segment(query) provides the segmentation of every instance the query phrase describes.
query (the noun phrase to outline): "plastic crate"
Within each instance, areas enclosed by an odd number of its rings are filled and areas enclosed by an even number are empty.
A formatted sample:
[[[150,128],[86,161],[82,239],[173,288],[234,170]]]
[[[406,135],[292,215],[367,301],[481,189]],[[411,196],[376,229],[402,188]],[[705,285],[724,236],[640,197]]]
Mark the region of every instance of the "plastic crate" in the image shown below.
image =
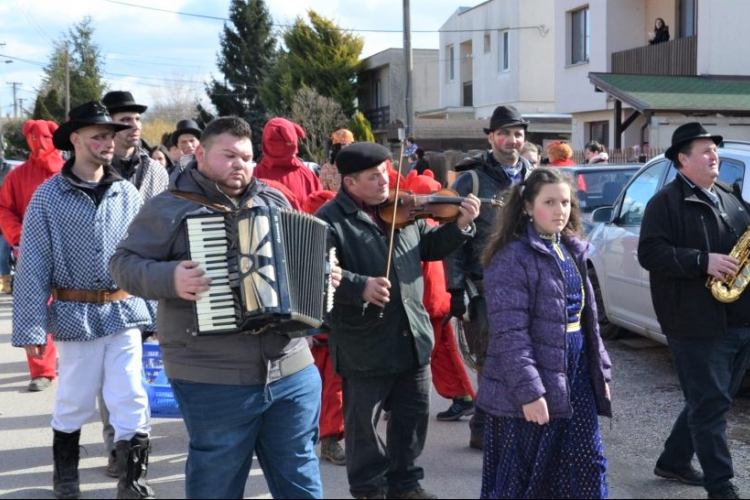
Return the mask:
[[[153,417],[160,418],[182,418],[182,414],[180,410],[169,382],[163,370],[163,363],[160,348],[158,344],[143,344],[143,384],[148,396],[150,412]]]

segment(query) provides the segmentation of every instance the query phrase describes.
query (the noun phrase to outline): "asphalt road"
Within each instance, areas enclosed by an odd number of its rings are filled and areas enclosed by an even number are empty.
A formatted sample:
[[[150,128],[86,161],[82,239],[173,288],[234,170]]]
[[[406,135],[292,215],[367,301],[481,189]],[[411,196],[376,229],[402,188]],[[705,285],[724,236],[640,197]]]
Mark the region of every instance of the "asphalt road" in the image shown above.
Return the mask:
[[[653,466],[674,419],[681,409],[682,399],[666,348],[638,339],[608,343],[614,367],[615,379],[612,384],[615,419],[602,419],[602,430],[608,462],[611,498],[705,498],[702,490],[660,480],[652,475]],[[50,416],[54,401],[54,388],[42,393],[26,393],[28,381],[26,361],[21,350],[10,347],[11,303],[7,296],[0,296],[0,498],[52,498],[52,462]],[[468,426],[466,422],[442,423],[433,419],[436,413],[445,409],[449,403],[434,394],[428,442],[420,463],[427,471],[423,486],[443,498],[477,498],[480,492],[482,455],[468,448]],[[149,478],[159,498],[184,498],[184,469],[188,438],[182,420],[154,419],[153,424],[153,448]],[[81,480],[84,498],[114,498],[116,482],[104,475],[105,458],[100,422],[92,421],[82,432]],[[730,417],[729,435],[735,459],[737,482],[743,492],[750,493],[750,400],[738,400]],[[321,462],[321,468],[326,498],[349,498],[348,487],[344,468]],[[270,498],[257,463],[251,472],[245,493],[245,498]]]

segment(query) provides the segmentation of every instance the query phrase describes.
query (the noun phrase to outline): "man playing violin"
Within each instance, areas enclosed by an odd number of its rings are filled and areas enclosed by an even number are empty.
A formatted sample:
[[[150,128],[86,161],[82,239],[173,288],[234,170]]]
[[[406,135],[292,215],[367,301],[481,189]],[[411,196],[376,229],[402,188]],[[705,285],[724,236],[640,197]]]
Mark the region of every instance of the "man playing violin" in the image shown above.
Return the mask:
[[[390,193],[386,160],[391,156],[387,148],[373,143],[355,143],[341,151],[335,161],[344,180],[336,198],[321,208],[316,215],[331,224],[343,275],[330,321],[330,342],[334,364],[343,381],[347,468],[351,494],[356,498],[398,498],[437,498],[421,488],[420,481],[424,476],[423,470],[415,465],[425,443],[429,417],[429,396],[431,387],[430,356],[434,343],[431,322],[422,302],[423,292],[422,261],[442,260],[472,238],[475,231],[473,222],[479,213],[479,200],[472,195],[462,202],[457,220],[439,227],[431,227],[422,219],[395,232],[390,279],[385,279],[389,248],[390,224],[379,217],[378,206],[387,201]],[[391,411],[386,442],[382,442],[377,432],[377,425],[383,411]]]

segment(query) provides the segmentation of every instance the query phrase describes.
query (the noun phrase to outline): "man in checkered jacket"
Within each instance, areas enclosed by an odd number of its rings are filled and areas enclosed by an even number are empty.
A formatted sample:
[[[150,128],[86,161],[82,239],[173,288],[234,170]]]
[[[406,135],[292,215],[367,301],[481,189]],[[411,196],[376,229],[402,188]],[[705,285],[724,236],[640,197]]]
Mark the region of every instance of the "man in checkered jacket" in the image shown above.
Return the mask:
[[[108,270],[108,262],[143,203],[141,194],[111,168],[115,133],[129,127],[114,123],[103,104],[93,101],[71,110],[68,121],[53,134],[53,143],[58,150],[76,151],[74,157],[63,166],[61,173],[43,184],[35,193],[26,212],[17,273],[13,318],[12,345],[25,348],[29,356],[40,357],[44,354],[48,330],[52,332],[59,354],[59,382],[52,422],[54,434],[54,493],[57,498],[78,498],[80,494],[78,472],[80,428],[95,414],[97,395],[102,387],[114,430],[119,471],[118,498],[153,498],[153,492],[144,479],[148,463],[149,435],[148,399],[141,381],[141,329],[153,331],[153,320],[145,301],[118,289]],[[49,295],[55,299],[49,306]]]

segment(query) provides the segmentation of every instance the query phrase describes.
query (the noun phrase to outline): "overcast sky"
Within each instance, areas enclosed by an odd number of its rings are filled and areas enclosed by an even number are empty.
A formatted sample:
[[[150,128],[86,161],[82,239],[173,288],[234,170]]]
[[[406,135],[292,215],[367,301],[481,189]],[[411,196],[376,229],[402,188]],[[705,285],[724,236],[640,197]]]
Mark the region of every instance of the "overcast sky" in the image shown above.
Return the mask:
[[[111,90],[131,90],[139,102],[151,105],[165,86],[165,80],[178,80],[199,90],[204,89],[202,84],[211,74],[218,75],[215,64],[223,21],[144,9],[139,5],[172,11],[224,18],[228,17],[229,0],[81,0],[63,2],[59,0],[0,0],[0,42],[7,45],[0,47],[0,65],[0,105],[3,117],[12,112],[12,89],[6,82],[20,82],[17,96],[24,99],[23,106],[31,112],[43,74],[42,68],[48,63],[53,43],[72,25],[88,14],[94,21],[96,42],[100,45],[106,61],[105,76]],[[402,29],[402,2],[398,0],[369,0],[365,2],[338,0],[267,0],[274,22],[280,26],[288,24],[311,9],[336,22],[340,27],[353,30],[365,40],[363,56],[369,56],[387,48],[403,46],[403,33],[375,33],[355,30],[386,30],[397,31]],[[411,0],[412,29],[435,32],[413,35],[413,48],[438,48],[438,30],[461,5],[454,0]],[[482,0],[470,0],[464,4],[477,5]],[[19,58],[10,64],[3,62],[9,58]]]

